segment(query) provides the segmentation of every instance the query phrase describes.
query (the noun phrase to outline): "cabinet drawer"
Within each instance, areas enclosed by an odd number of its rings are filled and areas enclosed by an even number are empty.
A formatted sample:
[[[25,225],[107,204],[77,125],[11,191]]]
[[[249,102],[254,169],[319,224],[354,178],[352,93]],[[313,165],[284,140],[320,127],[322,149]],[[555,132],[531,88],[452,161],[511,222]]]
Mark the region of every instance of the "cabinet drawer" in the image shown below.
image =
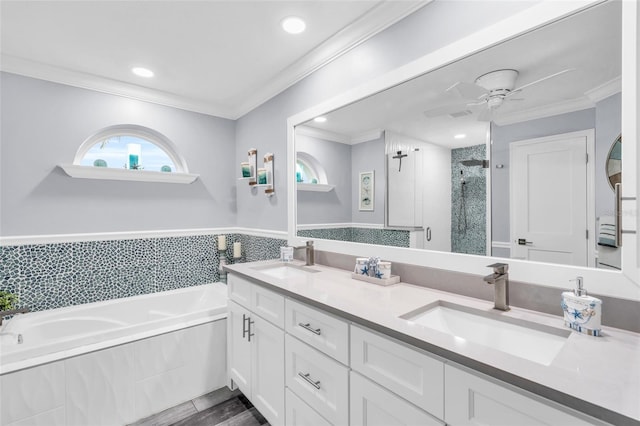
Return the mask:
[[[331,423],[337,425],[348,425],[348,369],[343,365],[298,340],[294,337],[287,334],[285,338],[286,356],[286,384],[289,389]]]
[[[510,389],[495,382],[452,366],[447,365],[445,369],[446,379],[446,394],[445,419],[448,424],[455,425],[531,425],[601,425],[605,423],[573,411],[567,407],[563,407],[521,390]]]
[[[251,310],[255,313],[282,329],[284,328],[284,296],[273,291],[267,289],[259,285],[253,285],[251,293]]]
[[[377,426],[399,426],[410,425],[433,426],[443,426],[444,423],[380,386],[352,371],[350,377],[351,392],[350,397],[351,404],[350,415],[350,425]]]
[[[352,325],[351,330],[351,368],[366,377],[376,382],[440,419],[444,419],[444,366],[442,362],[390,339]]]
[[[255,285],[248,280],[239,276],[229,273],[227,279],[228,283],[228,298],[247,308],[250,308],[251,300],[251,288]]]
[[[290,299],[287,299],[285,303],[286,321],[285,328],[287,332],[295,336],[299,339],[344,364],[348,364],[348,323],[342,320],[313,308]]]
[[[289,426],[333,426],[304,402],[301,399],[288,389],[286,389],[286,425]]]

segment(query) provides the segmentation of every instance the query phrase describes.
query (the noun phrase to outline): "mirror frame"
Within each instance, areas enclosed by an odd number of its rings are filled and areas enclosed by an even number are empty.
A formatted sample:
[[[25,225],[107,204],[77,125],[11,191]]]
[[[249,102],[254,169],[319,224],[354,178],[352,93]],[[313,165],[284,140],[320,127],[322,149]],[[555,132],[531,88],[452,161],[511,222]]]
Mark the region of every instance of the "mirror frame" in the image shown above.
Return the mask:
[[[621,210],[623,229],[622,271],[618,271],[534,262],[529,261],[375,245],[328,240],[315,240],[315,247],[319,250],[357,256],[378,256],[390,261],[479,275],[486,274],[488,264],[497,261],[508,262],[510,266],[510,276],[512,280],[565,289],[572,288],[570,281],[577,276],[584,277],[585,286],[590,293],[640,301],[639,268],[640,240],[636,238],[638,203],[636,199],[638,152],[634,144],[623,144],[623,163],[625,185],[623,189]],[[292,116],[287,121],[288,244],[296,246],[302,245],[307,239],[296,236],[297,220],[297,192],[295,182],[295,127],[316,117],[384,90],[498,44],[539,28],[543,26],[604,2],[604,0],[577,0],[569,2],[558,2],[551,0],[544,0],[522,12],[450,44],[342,94]],[[626,140],[638,140],[638,129],[636,119],[640,110],[638,92],[638,22],[640,10],[636,2],[622,1],[622,133]]]

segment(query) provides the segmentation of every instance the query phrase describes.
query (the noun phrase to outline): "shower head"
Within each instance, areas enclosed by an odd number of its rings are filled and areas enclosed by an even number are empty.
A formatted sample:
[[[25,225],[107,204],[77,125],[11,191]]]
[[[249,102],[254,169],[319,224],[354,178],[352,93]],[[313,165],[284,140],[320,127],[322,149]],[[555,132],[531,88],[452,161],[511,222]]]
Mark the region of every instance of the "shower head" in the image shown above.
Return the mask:
[[[463,160],[459,163],[467,167],[482,166],[482,168],[488,168],[489,166],[489,160],[488,160],[468,159],[470,160]]]
[[[466,180],[465,180],[463,171],[461,169],[460,173],[461,177],[460,175],[460,181],[461,185],[465,185],[466,184]]]

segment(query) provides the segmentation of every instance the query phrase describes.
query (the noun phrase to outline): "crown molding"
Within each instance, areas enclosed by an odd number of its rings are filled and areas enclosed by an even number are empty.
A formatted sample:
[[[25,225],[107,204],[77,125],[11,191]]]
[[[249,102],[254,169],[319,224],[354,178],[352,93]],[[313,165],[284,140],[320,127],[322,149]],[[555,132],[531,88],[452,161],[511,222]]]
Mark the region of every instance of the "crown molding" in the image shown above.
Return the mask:
[[[604,99],[622,91],[622,85],[620,76],[619,76],[611,80],[584,93],[594,104]]]
[[[234,106],[204,100],[188,98],[175,94],[119,81],[95,75],[58,67],[4,54],[0,55],[0,70],[7,72],[138,100],[233,120],[239,118],[353,48],[434,0],[414,1],[396,1],[388,0],[379,4],[348,26],[331,37],[304,56],[278,73],[273,79],[253,92],[249,98]]]
[[[190,99],[174,94],[127,83],[98,76],[53,66],[13,56],[2,54],[0,58],[0,70],[11,73],[104,93],[181,109],[228,119],[236,119],[233,115],[229,114],[229,108],[201,100]]]
[[[556,103],[517,112],[501,115],[493,120],[496,124],[501,126],[558,115],[595,107],[595,103],[585,96],[580,98]]]
[[[367,142],[381,138],[383,134],[383,129],[375,129],[353,136],[350,140],[350,144],[355,145],[361,143]]]
[[[340,31],[303,57],[285,69],[266,85],[255,92],[251,98],[241,104],[234,114],[239,118],[276,95],[280,93],[322,67],[331,62],[365,41],[428,4],[434,0],[412,1],[399,1],[387,0],[374,7],[365,14],[345,28]]]
[[[301,125],[296,127],[296,133],[302,135],[319,139],[346,144],[350,144],[350,140],[347,136],[325,130],[319,129],[312,127]]]

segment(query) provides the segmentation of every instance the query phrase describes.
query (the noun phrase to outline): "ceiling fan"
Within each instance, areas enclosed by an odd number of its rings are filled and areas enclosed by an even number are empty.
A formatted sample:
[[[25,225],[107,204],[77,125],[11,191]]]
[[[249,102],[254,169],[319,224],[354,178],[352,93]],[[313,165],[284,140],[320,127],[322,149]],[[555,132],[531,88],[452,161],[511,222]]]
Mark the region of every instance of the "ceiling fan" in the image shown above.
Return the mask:
[[[424,115],[428,117],[436,117],[442,115],[449,115],[453,118],[473,114],[469,109],[480,109],[477,119],[481,121],[491,121],[496,110],[507,101],[525,100],[521,98],[512,97],[526,88],[574,70],[570,68],[549,75],[516,88],[516,82],[519,72],[513,69],[503,69],[489,72],[476,78],[474,83],[458,82],[449,87],[446,92],[454,94],[459,100],[424,111]],[[459,104],[464,101],[464,106]]]

